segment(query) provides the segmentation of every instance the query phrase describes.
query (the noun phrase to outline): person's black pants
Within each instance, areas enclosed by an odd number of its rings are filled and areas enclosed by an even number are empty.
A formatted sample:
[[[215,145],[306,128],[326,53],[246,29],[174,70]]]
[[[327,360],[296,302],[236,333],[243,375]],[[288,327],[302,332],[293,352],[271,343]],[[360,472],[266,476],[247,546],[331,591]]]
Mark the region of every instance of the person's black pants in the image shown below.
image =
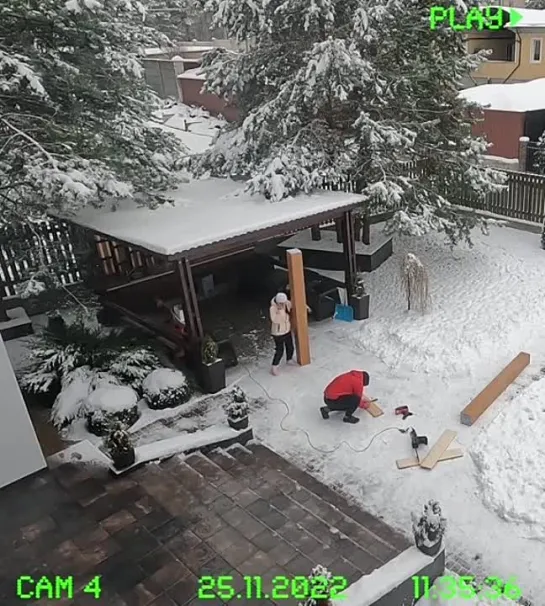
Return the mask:
[[[288,361],[292,359],[294,354],[294,345],[292,333],[288,332],[287,334],[278,336],[273,336],[275,344],[275,350],[273,359],[272,364],[274,366],[278,366],[282,358],[285,350],[286,358]]]
[[[348,416],[352,415],[357,409],[360,403],[360,398],[356,395],[344,395],[335,400],[332,400],[324,397],[324,402],[330,411],[340,411],[344,412]]]

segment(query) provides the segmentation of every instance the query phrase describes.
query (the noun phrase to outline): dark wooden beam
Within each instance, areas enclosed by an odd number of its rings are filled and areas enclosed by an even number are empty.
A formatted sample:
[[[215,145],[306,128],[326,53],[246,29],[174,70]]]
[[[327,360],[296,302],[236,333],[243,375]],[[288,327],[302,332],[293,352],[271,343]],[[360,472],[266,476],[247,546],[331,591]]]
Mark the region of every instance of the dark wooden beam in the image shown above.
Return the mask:
[[[191,342],[200,342],[203,337],[203,330],[198,303],[196,296],[192,274],[190,263],[187,259],[181,259],[177,264],[178,272],[182,289],[183,301],[183,307]]]

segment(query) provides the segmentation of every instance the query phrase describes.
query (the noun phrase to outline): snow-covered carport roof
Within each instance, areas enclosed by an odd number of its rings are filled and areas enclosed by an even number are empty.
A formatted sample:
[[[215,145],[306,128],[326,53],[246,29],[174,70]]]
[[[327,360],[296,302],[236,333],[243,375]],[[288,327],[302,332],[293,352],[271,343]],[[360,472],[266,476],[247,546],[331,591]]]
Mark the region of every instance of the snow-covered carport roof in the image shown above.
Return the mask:
[[[184,257],[193,260],[208,258],[227,250],[253,245],[258,242],[310,227],[337,217],[361,204],[363,198],[356,194],[328,191],[318,191],[309,195],[300,195],[277,202],[272,202],[259,195],[253,195],[245,191],[245,183],[228,179],[211,178],[183,184],[175,191],[169,194],[173,201],[154,209],[140,206],[132,200],[122,200],[114,211],[110,207],[97,208],[87,207],[62,219],[114,241],[172,260]]]

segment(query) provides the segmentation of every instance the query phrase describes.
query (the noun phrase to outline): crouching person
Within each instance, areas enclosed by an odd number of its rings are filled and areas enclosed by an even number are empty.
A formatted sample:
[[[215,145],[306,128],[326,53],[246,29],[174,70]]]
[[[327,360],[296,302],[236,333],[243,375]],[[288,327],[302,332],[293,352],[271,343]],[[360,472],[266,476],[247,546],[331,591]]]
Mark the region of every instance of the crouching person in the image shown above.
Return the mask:
[[[368,408],[370,403],[369,399],[364,395],[364,390],[369,384],[369,376],[366,371],[353,370],[338,376],[329,383],[324,392],[324,405],[320,410],[323,418],[328,420],[330,412],[336,411],[340,411],[344,412],[344,416],[343,421],[354,424],[359,422],[359,418],[354,416],[355,411],[360,407],[364,409]]]

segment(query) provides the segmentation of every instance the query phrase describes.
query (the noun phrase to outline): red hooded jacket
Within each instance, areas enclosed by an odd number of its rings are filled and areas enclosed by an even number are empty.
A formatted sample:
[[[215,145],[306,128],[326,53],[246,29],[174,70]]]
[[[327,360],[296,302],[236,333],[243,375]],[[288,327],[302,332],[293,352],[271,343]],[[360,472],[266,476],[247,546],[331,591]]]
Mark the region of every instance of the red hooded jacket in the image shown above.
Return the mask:
[[[350,395],[356,395],[361,399],[364,392],[364,388],[369,382],[369,377],[367,373],[363,371],[352,370],[337,377],[329,383],[324,392],[324,398],[331,400],[336,400],[343,396]]]

